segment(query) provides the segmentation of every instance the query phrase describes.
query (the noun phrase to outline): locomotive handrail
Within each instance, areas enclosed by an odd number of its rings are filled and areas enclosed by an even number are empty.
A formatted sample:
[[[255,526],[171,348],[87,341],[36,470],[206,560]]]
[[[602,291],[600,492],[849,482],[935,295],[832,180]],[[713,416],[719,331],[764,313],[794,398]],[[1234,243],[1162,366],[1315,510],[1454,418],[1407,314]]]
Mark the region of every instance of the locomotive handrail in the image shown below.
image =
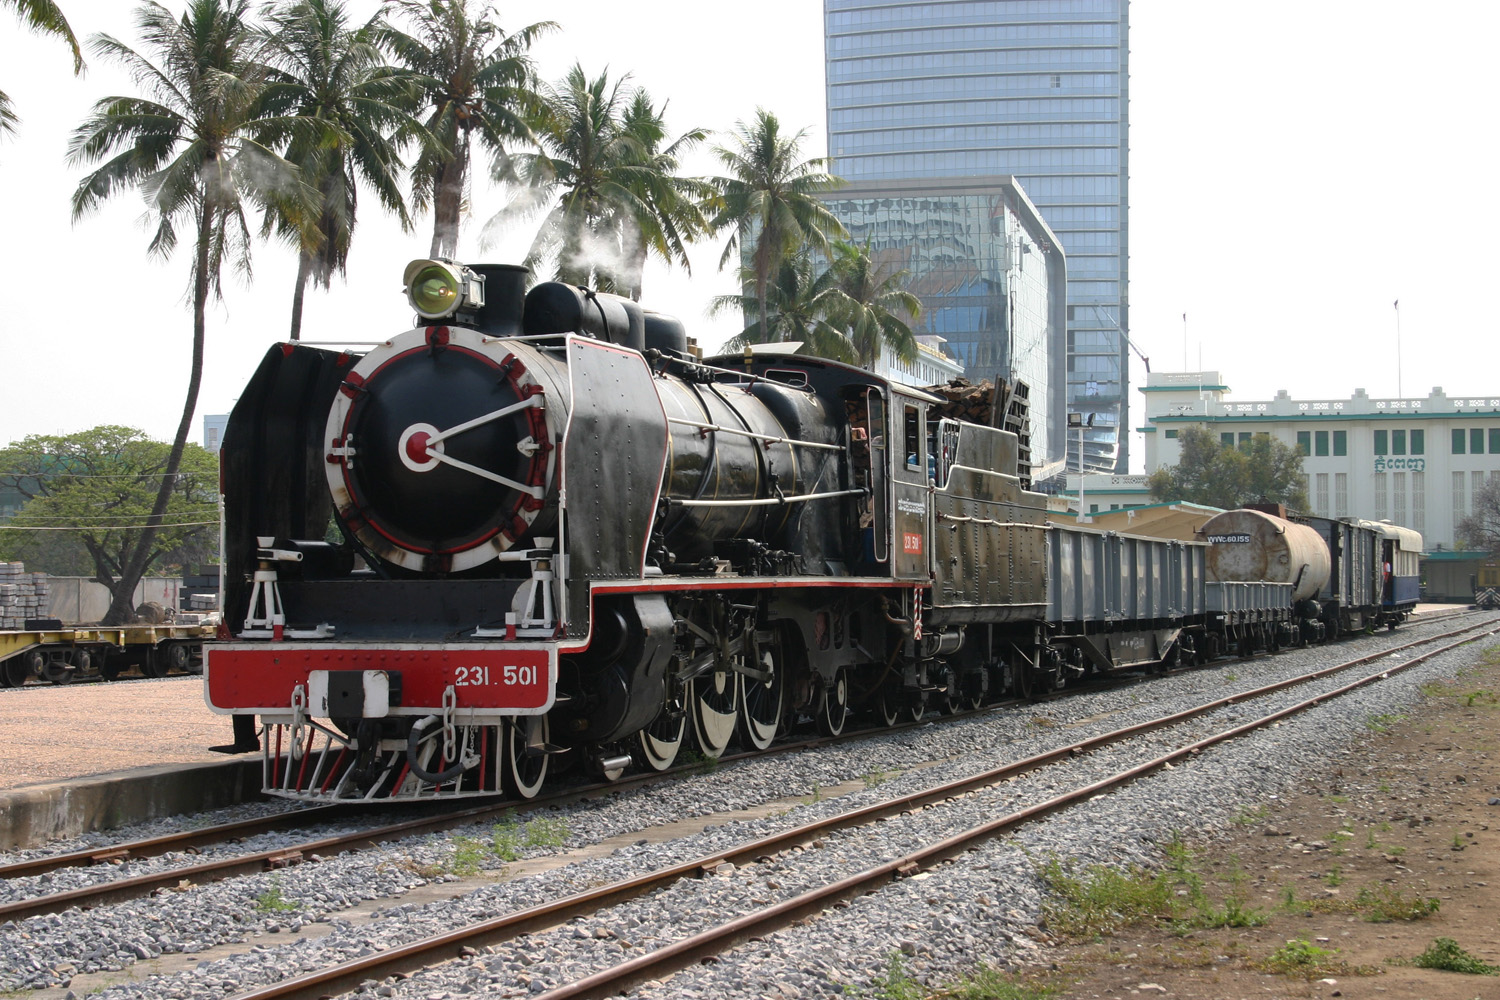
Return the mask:
[[[864,495],[866,491],[861,489],[751,500],[681,500],[663,497],[663,502],[672,506],[691,507],[739,507],[766,506],[846,496],[857,496]]]
[[[1000,527],[1043,528],[1045,525],[1028,522],[1009,521],[1005,522],[990,518],[981,518],[968,515],[953,515],[942,512],[936,512],[936,520],[960,523],[970,523]]]
[[[706,432],[731,434],[772,443],[778,443],[820,449],[838,451],[843,449],[844,445],[814,442],[762,434],[715,424],[678,418],[668,418],[669,423],[690,427]]]

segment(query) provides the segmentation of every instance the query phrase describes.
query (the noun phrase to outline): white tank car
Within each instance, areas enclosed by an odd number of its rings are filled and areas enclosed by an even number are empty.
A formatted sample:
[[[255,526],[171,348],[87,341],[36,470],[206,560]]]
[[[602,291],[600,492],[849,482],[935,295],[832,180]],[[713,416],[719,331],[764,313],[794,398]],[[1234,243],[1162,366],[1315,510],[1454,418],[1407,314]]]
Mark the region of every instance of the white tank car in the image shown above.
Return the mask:
[[[1207,553],[1206,568],[1209,581],[1263,581],[1293,584],[1293,601],[1316,597],[1330,574],[1330,559],[1326,543],[1314,529],[1257,510],[1237,509],[1216,515],[1201,526],[1198,534],[1211,545]]]

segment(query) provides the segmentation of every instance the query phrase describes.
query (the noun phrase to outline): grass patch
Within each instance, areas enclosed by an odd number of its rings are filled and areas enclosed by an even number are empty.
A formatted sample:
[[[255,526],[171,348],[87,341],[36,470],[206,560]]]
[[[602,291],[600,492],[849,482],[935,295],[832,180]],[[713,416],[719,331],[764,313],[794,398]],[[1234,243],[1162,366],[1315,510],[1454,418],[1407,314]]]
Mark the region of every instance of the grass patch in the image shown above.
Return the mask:
[[[866,789],[872,789],[898,775],[900,771],[886,771],[877,769],[869,771],[862,776]]]
[[[1253,807],[1241,805],[1237,810],[1232,821],[1238,825],[1249,826],[1269,818],[1270,810],[1266,804]]]
[[[1475,975],[1500,975],[1500,967],[1487,963],[1460,947],[1453,938],[1439,937],[1420,955],[1408,962],[1404,960],[1397,960],[1392,964],[1409,964],[1417,967]]]
[[[888,954],[885,971],[873,982],[871,995],[879,1000],[925,1000],[927,992],[911,975],[901,952],[893,951]]]
[[[527,848],[561,848],[570,834],[566,822],[561,819],[540,817],[521,824],[513,814],[508,812],[492,829],[490,851],[502,861],[509,862],[518,860]]]
[[[1270,973],[1304,978],[1310,980],[1335,973],[1344,973],[1347,968],[1346,964],[1338,958],[1338,949],[1324,948],[1314,944],[1305,938],[1290,939],[1268,957],[1255,965],[1259,968]]]
[[[1175,893],[1168,875],[1151,873],[1135,867],[1123,871],[1102,865],[1094,865],[1080,873],[1054,857],[1042,866],[1040,875],[1055,898],[1044,906],[1043,919],[1047,926],[1071,937],[1085,938],[1108,934],[1146,918],[1174,915]]]
[[[1406,719],[1405,715],[1388,713],[1371,716],[1365,720],[1366,727],[1372,731],[1383,733]]]
[[[454,874],[465,876],[477,875],[491,852],[490,848],[481,839],[459,835],[452,840],[453,854],[448,866],[449,870]]]
[[[1355,898],[1354,906],[1363,913],[1366,921],[1380,923],[1398,920],[1410,921],[1425,918],[1439,911],[1440,901],[1435,897],[1408,896],[1388,886],[1362,888]]]
[[[273,879],[269,887],[255,898],[255,907],[258,912],[265,913],[280,913],[296,911],[300,909],[300,904],[293,900],[287,899],[283,894],[279,880]]]
[[[984,968],[953,983],[938,991],[936,996],[945,1000],[1046,1000],[1060,995],[1061,987],[1056,985],[1019,979],[1013,974],[989,968]]]

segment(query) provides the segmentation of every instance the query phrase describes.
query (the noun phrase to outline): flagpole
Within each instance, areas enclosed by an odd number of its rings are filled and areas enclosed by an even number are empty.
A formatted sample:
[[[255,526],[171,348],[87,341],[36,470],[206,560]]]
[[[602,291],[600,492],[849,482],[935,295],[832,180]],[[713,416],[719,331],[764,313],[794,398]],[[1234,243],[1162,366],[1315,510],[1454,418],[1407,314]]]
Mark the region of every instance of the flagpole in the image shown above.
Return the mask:
[[[1399,305],[1399,299],[1393,301],[1393,309],[1395,310],[1396,330],[1397,369],[1398,377],[1398,398],[1405,398],[1402,390],[1401,367],[1401,339]]]

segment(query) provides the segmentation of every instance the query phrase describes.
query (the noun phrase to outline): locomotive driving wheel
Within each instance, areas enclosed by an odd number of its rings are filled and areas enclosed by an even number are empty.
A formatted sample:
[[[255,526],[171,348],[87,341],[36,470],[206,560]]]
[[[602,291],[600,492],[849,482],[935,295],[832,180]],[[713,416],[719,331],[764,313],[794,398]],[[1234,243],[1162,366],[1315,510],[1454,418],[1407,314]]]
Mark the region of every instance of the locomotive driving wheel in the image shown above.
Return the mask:
[[[539,793],[546,779],[549,761],[548,746],[549,727],[547,717],[543,715],[508,718],[503,727],[503,784],[507,793],[519,799],[532,799]]]
[[[819,698],[816,722],[821,735],[828,737],[840,736],[844,729],[849,709],[849,687],[848,672],[845,667],[838,667],[833,680],[825,686]]]
[[[690,692],[691,685],[683,685],[675,682],[669,682],[669,693],[656,719],[647,727],[640,732],[639,737],[644,762],[651,770],[662,771],[668,769],[675,763],[686,733],[688,718],[687,698]]]
[[[744,744],[756,750],[764,750],[770,746],[779,728],[785,702],[786,684],[777,647],[771,644],[759,648],[754,660],[754,667],[761,676],[753,677],[743,672],[736,672],[736,681],[738,688],[739,728]]]
[[[731,669],[721,668],[693,680],[689,687],[689,700],[693,729],[698,748],[706,757],[717,758],[723,754],[734,734],[737,719],[738,685]]]

